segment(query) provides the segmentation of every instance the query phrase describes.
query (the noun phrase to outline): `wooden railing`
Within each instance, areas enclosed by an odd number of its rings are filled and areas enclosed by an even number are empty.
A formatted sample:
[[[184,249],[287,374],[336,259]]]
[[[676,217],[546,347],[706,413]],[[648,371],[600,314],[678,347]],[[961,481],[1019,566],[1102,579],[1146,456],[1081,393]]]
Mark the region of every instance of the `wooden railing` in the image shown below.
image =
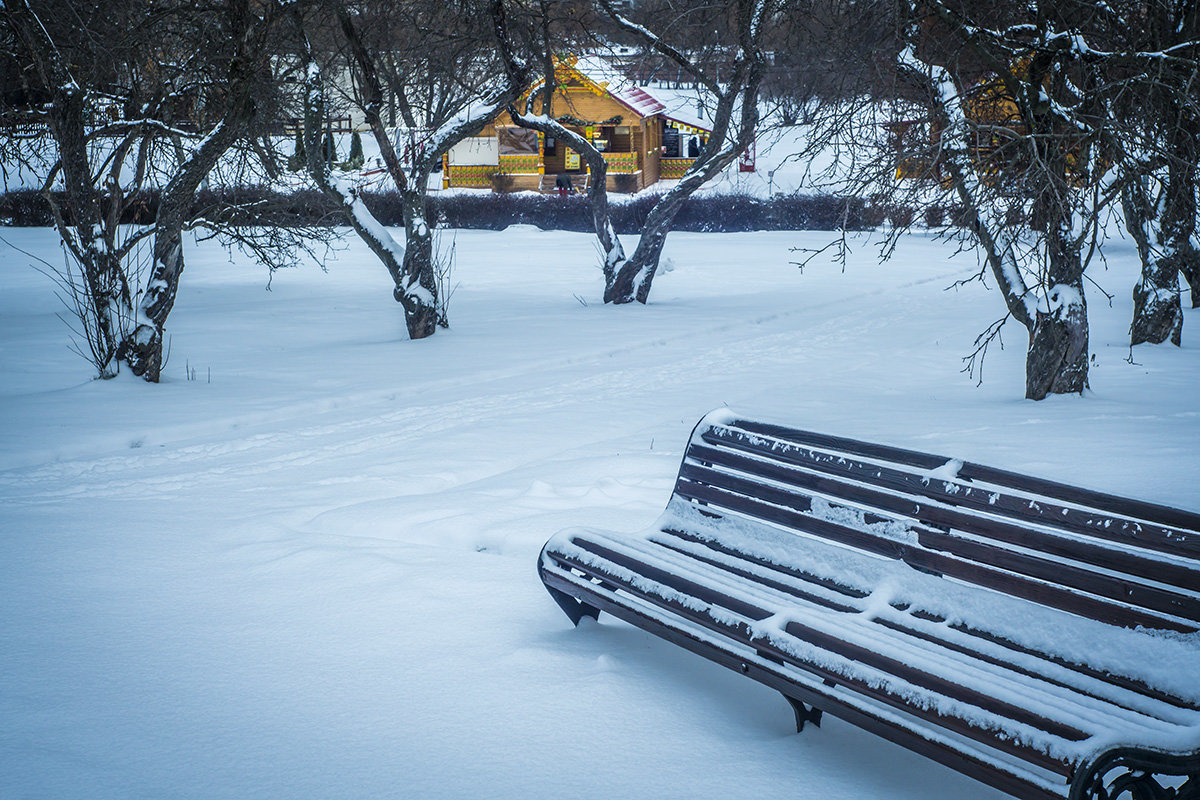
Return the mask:
[[[678,179],[683,177],[691,167],[695,160],[694,158],[671,158],[663,157],[660,162],[660,179]]]
[[[614,174],[638,172],[639,167],[639,159],[637,153],[629,152],[604,152],[603,155],[608,167],[608,172]]]

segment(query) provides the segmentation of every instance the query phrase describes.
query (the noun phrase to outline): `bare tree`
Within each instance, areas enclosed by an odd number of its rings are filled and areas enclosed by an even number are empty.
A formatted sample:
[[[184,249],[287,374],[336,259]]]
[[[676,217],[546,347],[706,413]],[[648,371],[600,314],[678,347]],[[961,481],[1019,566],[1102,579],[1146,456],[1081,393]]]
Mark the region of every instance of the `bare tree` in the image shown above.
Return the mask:
[[[213,48],[219,55],[217,87],[204,98],[216,112],[216,119],[205,135],[190,148],[181,147],[179,138],[174,139],[179,158],[173,175],[161,191],[154,232],[153,266],[136,310],[135,325],[123,342],[117,355],[128,363],[133,373],[157,383],[162,366],[164,325],[173,307],[184,266],[183,234],[197,219],[193,212],[195,196],[200,186],[235,143],[249,133],[257,112],[256,99],[269,92],[272,82],[270,54],[274,52],[280,8],[276,1],[252,3],[248,0],[227,0],[214,10],[224,39]],[[181,44],[199,39],[198,30],[190,27]],[[270,259],[277,258],[270,248],[256,248]],[[200,20],[211,36],[212,17]],[[206,221],[210,227],[218,222],[210,216]]]
[[[923,95],[929,117],[904,148],[891,154],[902,170],[921,163],[930,181],[923,187],[944,186],[961,209],[969,237],[978,245],[1004,299],[1008,317],[1022,323],[1029,335],[1026,363],[1026,397],[1039,400],[1050,394],[1082,392],[1087,386],[1089,355],[1084,270],[1098,243],[1100,213],[1113,201],[1106,182],[1111,165],[1106,156],[1112,136],[1103,90],[1103,72],[1079,47],[1096,29],[1097,6],[1081,2],[1032,2],[1019,6],[927,0],[919,5],[900,4],[902,47],[898,59],[901,77]],[[1004,319],[982,333],[969,363],[974,368],[1001,329]]]
[[[1183,273],[1193,288],[1193,304],[1200,304],[1200,252],[1196,247],[1197,179],[1200,157],[1200,9],[1195,3],[1178,0],[1141,0],[1116,5],[1107,57],[1114,110],[1127,125],[1121,134],[1121,199],[1127,229],[1137,244],[1143,271],[1133,292],[1134,313],[1130,331],[1132,345],[1143,343],[1181,342],[1183,317],[1178,274]]]
[[[116,8],[49,0],[15,0],[0,11],[6,37],[25,78],[23,113],[45,123],[50,142],[42,142],[44,189],[71,265],[62,276],[97,372],[105,378],[116,373],[121,362],[147,381],[158,382],[162,368],[164,327],[174,303],[183,267],[183,231],[201,225],[249,248],[272,267],[288,262],[288,236],[274,230],[260,233],[245,225],[247,215],[220,204],[200,208],[195,201],[198,188],[236,143],[250,133],[257,110],[268,103],[272,35],[278,11],[277,3],[221,0],[203,6],[172,0],[129,0]],[[146,205],[156,197],[155,224],[130,227],[125,224],[146,214]],[[31,142],[8,142],[18,159],[32,165]],[[142,242],[153,239],[151,256],[144,260]]]
[[[626,254],[611,222],[607,190],[607,162],[602,153],[588,138],[565,126],[553,113],[559,87],[556,55],[582,43],[586,38],[586,32],[571,29],[570,23],[579,19],[574,15],[562,15],[558,4],[545,0],[538,0],[537,9],[527,16],[532,20],[529,53],[523,55],[514,36],[508,35],[501,42],[501,52],[511,73],[534,74],[534,70],[522,63],[525,58],[535,59],[539,64],[540,85],[529,91],[522,101],[508,106],[509,117],[519,126],[540,132],[561,142],[576,152],[587,163],[590,176],[588,195],[594,229],[602,255],[602,268],[607,286],[612,283],[626,262]]]
[[[95,166],[91,117],[95,112],[95,87],[110,83],[116,74],[101,70],[97,46],[113,59],[111,28],[103,19],[69,20],[75,22],[96,23],[92,41],[70,40],[61,46],[42,19],[60,20],[65,8],[35,8],[29,0],[15,0],[1,9],[8,40],[15,47],[14,58],[21,66],[27,97],[43,99],[42,107],[29,109],[32,116],[45,123],[57,147],[56,159],[43,185],[65,248],[79,268],[80,289],[75,295],[85,315],[82,321],[92,361],[103,378],[116,373],[116,355],[123,338],[123,328],[133,315],[133,291],[122,264],[148,231],[122,238],[118,226],[126,205],[121,188],[121,168],[140,138],[131,132],[114,141],[110,154]],[[69,204],[64,208],[49,191],[60,178]],[[90,67],[87,74],[77,76],[71,64],[82,63]],[[144,146],[138,158],[139,167],[146,162]]]
[[[435,333],[439,320],[433,231],[427,215],[427,182],[452,146],[480,132],[499,112],[513,103],[526,87],[528,73],[521,63],[505,64],[498,55],[498,43],[507,37],[507,18],[502,0],[458,0],[448,3],[431,0],[366,0],[356,3],[331,0],[322,7],[323,16],[302,23],[324,27],[326,42],[338,42],[353,75],[351,100],[362,112],[402,201],[406,243],[397,242],[367,211],[357,190],[314,160],[328,81],[322,77],[321,56],[305,36],[306,148],[312,177],[346,214],[348,220],[389,271],[395,285],[394,298],[403,305],[409,337],[419,340]],[[394,105],[399,111],[402,127],[388,127],[383,112]]]
[[[610,0],[597,0],[600,6],[618,28],[688,75],[713,104],[711,133],[709,139],[678,184],[662,195],[647,217],[637,248],[628,260],[606,277],[604,301],[618,304],[647,301],[671,224],[688,197],[732,163],[753,142],[759,120],[759,92],[767,68],[761,42],[775,4],[769,0],[730,0],[718,3],[683,3],[679,16],[690,24],[681,29],[716,31],[728,37],[725,43],[732,56],[728,59],[697,58],[687,53],[689,42],[672,42],[622,14]]]

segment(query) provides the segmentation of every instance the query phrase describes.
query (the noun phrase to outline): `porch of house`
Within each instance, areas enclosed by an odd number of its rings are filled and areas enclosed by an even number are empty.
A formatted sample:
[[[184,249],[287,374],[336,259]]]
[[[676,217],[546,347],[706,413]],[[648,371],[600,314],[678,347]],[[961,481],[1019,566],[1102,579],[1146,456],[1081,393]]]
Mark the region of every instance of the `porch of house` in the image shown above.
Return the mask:
[[[514,127],[500,126],[496,128],[498,145],[494,164],[474,165],[446,164],[445,187],[489,188],[498,191],[533,191],[555,193],[558,175],[569,174],[574,191],[585,191],[591,183],[587,163],[563,143],[536,132]],[[614,125],[571,128],[601,148],[608,167],[606,185],[608,192],[632,194],[660,180],[682,178],[695,159],[690,157],[666,157],[655,133],[644,132],[641,125]]]

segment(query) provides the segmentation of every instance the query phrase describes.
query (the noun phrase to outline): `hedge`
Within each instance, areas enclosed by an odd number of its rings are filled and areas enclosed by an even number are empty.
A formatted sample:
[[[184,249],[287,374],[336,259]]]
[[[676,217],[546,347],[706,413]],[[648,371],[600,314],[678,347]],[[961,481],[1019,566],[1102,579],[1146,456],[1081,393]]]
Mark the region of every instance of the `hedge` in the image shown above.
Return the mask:
[[[794,194],[763,198],[732,194],[704,194],[687,199],[674,222],[672,230],[696,232],[774,230],[863,230],[877,227],[884,220],[912,219],[913,210],[893,208],[881,209],[856,198],[847,199],[825,194]],[[460,192],[449,194],[431,193],[429,200],[429,217],[438,227],[497,230],[516,224],[533,225],[543,229],[588,232],[592,230],[591,212],[584,195],[564,196],[527,193]],[[199,192],[196,198],[196,210],[234,207],[253,202],[259,209],[269,209],[265,216],[254,219],[246,212],[234,211],[229,221],[244,224],[315,225],[342,224],[342,220],[319,191],[303,190],[284,194],[261,187]],[[46,226],[54,223],[47,201],[37,190],[23,190],[0,194],[0,224],[19,226]],[[610,205],[613,225],[620,234],[637,234],[658,198],[655,194],[647,193],[628,198],[616,198]],[[402,226],[402,203],[397,192],[365,193],[364,202],[385,226]],[[147,190],[134,200],[121,221],[126,224],[152,224],[157,210],[159,193]]]

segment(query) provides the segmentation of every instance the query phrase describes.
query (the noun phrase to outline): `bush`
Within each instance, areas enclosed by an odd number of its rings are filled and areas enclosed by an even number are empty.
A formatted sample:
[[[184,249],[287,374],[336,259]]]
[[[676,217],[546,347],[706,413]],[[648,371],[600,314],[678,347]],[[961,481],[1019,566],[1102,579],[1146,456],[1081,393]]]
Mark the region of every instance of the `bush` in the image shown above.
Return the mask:
[[[868,204],[857,198],[841,198],[830,195],[784,195],[768,198],[726,194],[706,194],[689,198],[683,205],[671,229],[690,232],[778,230],[863,230],[879,226],[895,209]],[[586,195],[557,196],[532,193],[467,192],[429,195],[427,215],[438,227],[499,230],[514,224],[526,224],[549,230],[592,232],[593,223]],[[254,202],[261,216],[252,219],[248,213],[233,212],[232,224],[342,225],[345,219],[318,190],[301,190],[282,195],[264,187],[243,187],[234,189],[206,190],[196,194],[195,210],[220,208],[227,210]],[[19,226],[45,226],[53,223],[49,206],[37,190],[24,190],[0,195],[0,219]],[[638,234],[660,195],[652,191],[618,199],[609,205],[614,230],[622,234]],[[366,193],[363,200],[382,225],[403,227],[403,204],[398,192]],[[154,223],[159,199],[156,191],[147,191],[138,196],[121,222],[142,225]],[[496,176],[506,180],[511,189],[511,176]]]
[[[53,224],[53,218],[50,206],[39,191],[30,189],[11,192],[0,197],[0,224],[23,227],[48,226]]]
[[[637,175],[628,173],[616,173],[614,176],[614,190],[619,193],[635,193],[638,189],[638,179]]]
[[[346,169],[354,170],[361,169],[365,161],[360,133],[356,129],[352,133],[349,153],[347,161],[342,165]]]
[[[886,215],[889,222],[895,228],[907,228],[911,226],[915,218],[915,211],[911,206],[895,205],[890,205],[887,209]]]

